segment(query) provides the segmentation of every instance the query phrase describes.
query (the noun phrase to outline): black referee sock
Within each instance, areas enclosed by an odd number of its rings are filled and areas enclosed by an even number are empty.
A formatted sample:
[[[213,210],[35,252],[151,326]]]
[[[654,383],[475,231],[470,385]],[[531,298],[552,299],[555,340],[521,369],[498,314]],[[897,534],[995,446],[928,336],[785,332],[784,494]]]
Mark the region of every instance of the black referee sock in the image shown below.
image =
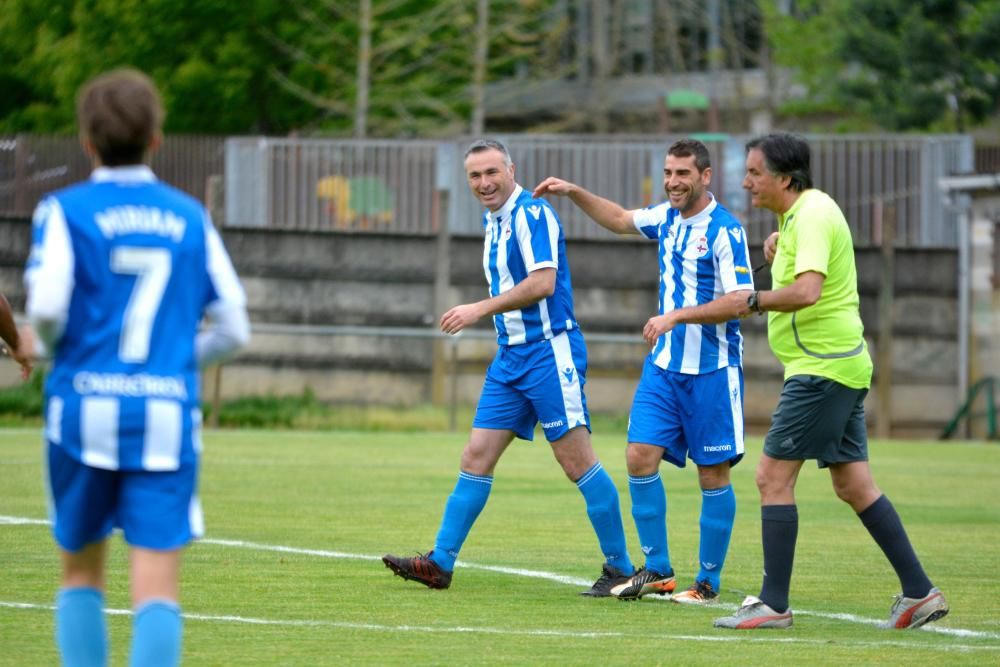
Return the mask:
[[[764,560],[764,577],[759,598],[778,613],[783,613],[789,608],[788,600],[798,526],[797,505],[779,505],[761,506],[763,556]]]
[[[857,515],[886,556],[899,578],[904,596],[917,599],[925,597],[933,586],[914,551],[898,514],[886,495],[882,495],[867,508]]]

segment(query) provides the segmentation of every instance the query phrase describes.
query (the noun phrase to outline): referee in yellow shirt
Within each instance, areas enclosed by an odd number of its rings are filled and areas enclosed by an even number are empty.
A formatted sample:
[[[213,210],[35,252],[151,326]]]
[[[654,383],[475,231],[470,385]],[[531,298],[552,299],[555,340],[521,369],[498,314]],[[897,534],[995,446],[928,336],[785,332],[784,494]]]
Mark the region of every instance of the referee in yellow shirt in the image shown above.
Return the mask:
[[[843,213],[833,198],[812,186],[809,145],[800,137],[781,133],[754,138],[747,145],[745,187],[751,194],[752,205],[775,212],[779,229],[765,240],[764,257],[772,266],[772,290],[752,292],[744,304],[743,315],[768,312],[768,344],[784,367],[784,384],[756,473],[761,502],[764,575],[760,595],[748,597],[734,615],[717,619],[714,626],[734,629],[787,628],[793,624],[788,598],[799,521],[793,490],[804,460],[815,459],[820,468],[829,468],[835,493],[855,511],[896,572],[902,588],[883,628],[914,628],[947,615],[948,603],[924,572],[892,503],[875,485],[868,462],[867,437],[863,403],[871,382],[872,364],[863,335],[852,237]]]

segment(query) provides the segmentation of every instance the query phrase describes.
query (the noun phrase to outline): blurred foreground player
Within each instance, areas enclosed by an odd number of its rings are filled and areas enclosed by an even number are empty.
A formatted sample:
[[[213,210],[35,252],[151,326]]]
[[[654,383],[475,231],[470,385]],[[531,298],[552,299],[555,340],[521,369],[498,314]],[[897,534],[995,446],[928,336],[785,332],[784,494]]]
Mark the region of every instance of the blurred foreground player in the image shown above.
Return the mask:
[[[115,70],[89,81],[78,94],[77,109],[82,145],[95,167],[89,180],[51,194],[40,202],[34,216],[33,245],[26,272],[27,314],[37,336],[37,354],[51,354],[52,366],[46,386],[44,431],[54,535],[61,552],[62,580],[56,607],[56,640],[65,665],[104,665],[108,654],[104,611],[105,565],[109,532],[119,526],[129,547],[130,579],[134,617],[130,664],[143,667],[179,664],[182,632],[178,595],[181,548],[204,531],[196,489],[200,444],[199,366],[218,361],[248,342],[249,332],[244,293],[227,254],[205,208],[187,195],[158,181],[144,161],[160,146],[163,115],[158,93],[150,78],[135,70]],[[203,316],[208,320],[207,330],[197,333]]]

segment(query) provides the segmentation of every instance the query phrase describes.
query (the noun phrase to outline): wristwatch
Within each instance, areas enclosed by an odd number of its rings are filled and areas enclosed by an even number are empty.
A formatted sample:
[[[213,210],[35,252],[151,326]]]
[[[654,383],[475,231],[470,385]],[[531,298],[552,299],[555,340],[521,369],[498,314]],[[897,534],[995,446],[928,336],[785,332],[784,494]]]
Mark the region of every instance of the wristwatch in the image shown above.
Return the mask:
[[[759,291],[755,291],[757,290],[751,292],[747,299],[747,305],[750,311],[758,314],[762,314],[759,304]]]

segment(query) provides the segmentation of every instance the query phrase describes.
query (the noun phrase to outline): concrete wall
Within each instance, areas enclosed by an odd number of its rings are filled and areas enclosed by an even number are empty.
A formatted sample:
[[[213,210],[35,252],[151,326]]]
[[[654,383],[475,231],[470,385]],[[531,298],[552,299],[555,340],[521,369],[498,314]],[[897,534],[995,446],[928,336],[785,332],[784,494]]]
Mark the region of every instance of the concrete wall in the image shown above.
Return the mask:
[[[432,327],[441,315],[434,302],[436,239],[423,237],[226,230],[223,236],[245,286],[253,323]],[[431,339],[357,335],[331,336],[256,333],[250,348],[226,366],[222,374],[221,396],[298,394],[308,385],[322,401],[413,405],[442,395],[441,376],[431,373],[436,350],[458,370],[455,384],[460,401],[476,402],[484,369],[496,348],[492,340],[461,337],[453,349]],[[957,256],[953,250],[905,250],[896,256],[893,316],[892,435],[936,435],[957,408]],[[567,247],[574,280],[577,316],[585,333],[634,333],[635,344],[588,342],[590,360],[587,393],[592,410],[627,412],[646,350],[638,333],[656,308],[657,261],[655,245],[641,242],[573,241]],[[781,388],[781,369],[767,346],[764,317],[744,320],[747,420],[750,431],[764,431]],[[481,265],[482,243],[479,238],[456,238],[451,241],[448,305],[484,298],[485,286]],[[0,288],[19,312],[23,307],[22,269],[29,245],[30,223],[0,220]],[[863,317],[874,357],[874,339],[881,331],[877,310],[882,258],[877,250],[857,251]],[[16,383],[16,372],[10,363],[0,365],[0,386]],[[866,403],[871,421],[880,413],[874,390]],[[759,287],[769,286],[766,269],[758,279]],[[755,265],[761,261],[759,247],[752,251]],[[444,381],[445,399],[451,382]]]

